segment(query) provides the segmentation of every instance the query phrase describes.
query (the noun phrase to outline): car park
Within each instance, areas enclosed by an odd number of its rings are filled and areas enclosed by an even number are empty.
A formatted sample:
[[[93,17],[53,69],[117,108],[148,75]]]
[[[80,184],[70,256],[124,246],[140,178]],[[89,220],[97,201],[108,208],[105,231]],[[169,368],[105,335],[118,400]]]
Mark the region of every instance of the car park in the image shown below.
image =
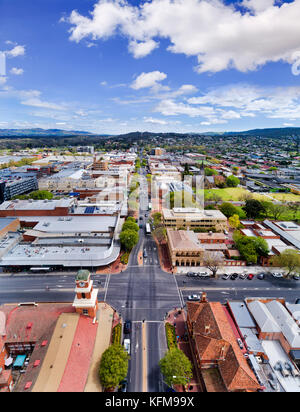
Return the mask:
[[[227,280],[231,277],[230,276],[229,274],[224,274],[222,277],[222,279]]]
[[[252,280],[254,278],[254,274],[249,274],[247,277],[248,280]]]
[[[187,297],[188,301],[200,301],[200,295],[199,295],[194,294]]]
[[[131,321],[127,320],[126,322],[125,320],[124,327],[124,334],[130,334],[131,332]]]
[[[264,280],[265,278],[265,274],[263,273],[261,273],[257,275],[257,278],[260,280]]]
[[[231,275],[230,278],[232,280],[236,280],[238,278],[238,274],[236,273],[235,273]]]

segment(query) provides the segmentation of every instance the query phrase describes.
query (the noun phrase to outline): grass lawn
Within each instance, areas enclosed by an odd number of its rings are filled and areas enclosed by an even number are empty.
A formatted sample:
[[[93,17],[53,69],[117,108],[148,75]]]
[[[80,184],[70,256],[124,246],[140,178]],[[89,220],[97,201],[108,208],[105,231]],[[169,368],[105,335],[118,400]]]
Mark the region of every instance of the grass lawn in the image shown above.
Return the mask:
[[[269,196],[273,197],[275,199],[280,201],[295,202],[300,202],[300,195],[298,195],[291,193],[269,193]]]
[[[216,194],[221,197],[223,201],[239,201],[241,200],[241,196],[247,194],[252,194],[254,198],[258,199],[259,200],[269,200],[271,199],[263,195],[256,193],[252,193],[245,189],[241,187],[240,187],[235,188],[213,189],[205,190],[205,198],[208,197],[209,199],[209,195]]]

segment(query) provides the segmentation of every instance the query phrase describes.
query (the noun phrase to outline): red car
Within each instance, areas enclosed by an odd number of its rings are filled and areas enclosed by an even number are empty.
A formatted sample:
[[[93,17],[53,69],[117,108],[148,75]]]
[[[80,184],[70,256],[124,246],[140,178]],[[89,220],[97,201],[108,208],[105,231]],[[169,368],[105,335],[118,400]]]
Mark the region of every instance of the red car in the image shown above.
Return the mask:
[[[247,279],[251,280],[255,277],[254,276],[253,274],[249,274],[247,278]]]

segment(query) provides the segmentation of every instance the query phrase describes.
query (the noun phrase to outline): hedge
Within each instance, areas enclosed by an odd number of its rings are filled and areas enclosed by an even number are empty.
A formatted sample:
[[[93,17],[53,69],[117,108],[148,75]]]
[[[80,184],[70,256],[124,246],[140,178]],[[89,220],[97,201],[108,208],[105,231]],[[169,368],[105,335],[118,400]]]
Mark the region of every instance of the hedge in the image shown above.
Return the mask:
[[[169,323],[166,323],[165,326],[166,335],[167,341],[167,345],[169,350],[176,348],[178,348],[178,344],[177,343],[175,327]]]
[[[121,344],[121,338],[122,326],[120,322],[119,324],[114,327],[112,333],[112,344]]]

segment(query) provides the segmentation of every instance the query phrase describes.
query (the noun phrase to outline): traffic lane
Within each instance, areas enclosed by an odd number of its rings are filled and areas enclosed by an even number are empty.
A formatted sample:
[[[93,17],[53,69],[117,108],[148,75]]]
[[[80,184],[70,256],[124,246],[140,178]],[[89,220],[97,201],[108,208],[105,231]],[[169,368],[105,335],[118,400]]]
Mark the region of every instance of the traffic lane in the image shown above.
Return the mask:
[[[132,324],[131,334],[124,335],[124,338],[129,338],[131,342],[131,350],[129,363],[128,374],[128,392],[142,392],[142,343],[141,324],[140,322],[136,322]]]
[[[147,323],[147,350],[148,372],[148,392],[164,392],[166,389],[166,385],[164,384],[163,377],[160,371],[159,362],[161,358],[165,355],[166,339],[164,331],[164,322],[157,322],[155,323]],[[161,332],[163,326],[163,334]]]
[[[175,275],[179,286],[214,286],[221,286],[244,287],[244,285],[252,285],[256,287],[262,287],[262,285],[269,287],[277,287],[289,289],[291,288],[300,290],[300,282],[292,279],[277,279],[271,276],[266,276],[264,280],[259,280],[256,276],[251,280],[247,279],[242,279],[238,278],[235,280],[230,279],[225,280],[221,278],[211,278],[207,279],[195,278],[189,277],[185,275]]]
[[[230,290],[202,290],[206,292],[208,300],[212,302],[218,302],[225,303],[229,300],[238,301],[242,301],[249,297],[262,298],[282,298],[291,303],[295,303],[296,299],[300,297],[299,293],[296,291],[287,291],[283,289],[277,290],[278,289],[266,290],[250,290],[232,289]],[[194,294],[200,294],[201,290],[197,293],[196,291],[190,292],[192,291],[182,290],[181,291],[185,304],[188,300],[188,296]]]
[[[29,302],[46,303],[50,302],[61,303],[65,302],[66,303],[72,303],[74,299],[74,292],[66,292],[65,290],[61,290],[57,290],[49,291],[34,291],[34,293],[31,291],[24,292],[18,291],[5,292],[4,294],[0,293],[0,305],[4,304],[15,303]]]

